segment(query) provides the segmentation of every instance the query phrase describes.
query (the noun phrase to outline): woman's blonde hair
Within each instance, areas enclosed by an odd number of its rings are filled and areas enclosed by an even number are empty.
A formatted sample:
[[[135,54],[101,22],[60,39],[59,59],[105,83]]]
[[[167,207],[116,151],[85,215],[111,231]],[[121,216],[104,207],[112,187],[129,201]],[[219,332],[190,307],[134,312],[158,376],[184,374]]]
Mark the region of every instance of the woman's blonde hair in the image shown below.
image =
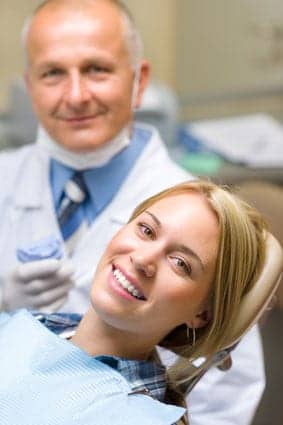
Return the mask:
[[[205,327],[196,330],[196,339],[195,344],[191,344],[188,338],[186,325],[181,326],[170,333],[160,344],[185,358],[192,360],[200,356],[209,357],[224,347],[232,328],[234,321],[237,316],[243,296],[252,288],[263,267],[265,256],[265,235],[266,225],[264,220],[259,213],[227,188],[219,186],[211,182],[203,180],[197,180],[179,184],[163,191],[145,201],[136,208],[130,220],[134,219],[153,204],[164,198],[184,193],[197,192],[205,198],[219,220],[220,236],[213,287],[210,297],[211,319]]]

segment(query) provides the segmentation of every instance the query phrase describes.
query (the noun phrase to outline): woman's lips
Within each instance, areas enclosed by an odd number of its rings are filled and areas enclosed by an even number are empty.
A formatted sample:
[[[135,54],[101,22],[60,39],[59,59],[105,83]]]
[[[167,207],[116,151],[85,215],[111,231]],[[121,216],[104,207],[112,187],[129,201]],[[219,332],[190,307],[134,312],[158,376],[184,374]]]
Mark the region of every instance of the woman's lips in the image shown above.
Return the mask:
[[[143,292],[136,282],[119,267],[113,265],[112,268],[112,276],[116,284],[115,287],[116,289],[120,289],[120,293],[122,292],[126,297],[128,299],[134,299],[132,298],[142,301],[146,301],[146,298]]]

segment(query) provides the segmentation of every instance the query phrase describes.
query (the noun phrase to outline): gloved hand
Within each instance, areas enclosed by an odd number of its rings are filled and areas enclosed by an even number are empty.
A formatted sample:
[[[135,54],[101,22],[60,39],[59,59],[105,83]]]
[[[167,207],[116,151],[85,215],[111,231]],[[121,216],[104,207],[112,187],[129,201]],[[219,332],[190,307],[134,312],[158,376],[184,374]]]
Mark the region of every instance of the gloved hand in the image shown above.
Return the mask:
[[[67,259],[61,260],[50,258],[46,259],[19,264],[13,272],[3,288],[2,298],[3,310],[9,311],[23,307],[31,309],[38,309],[42,311],[51,312],[57,311],[67,298],[68,293],[74,284],[73,276],[74,270],[70,262]]]

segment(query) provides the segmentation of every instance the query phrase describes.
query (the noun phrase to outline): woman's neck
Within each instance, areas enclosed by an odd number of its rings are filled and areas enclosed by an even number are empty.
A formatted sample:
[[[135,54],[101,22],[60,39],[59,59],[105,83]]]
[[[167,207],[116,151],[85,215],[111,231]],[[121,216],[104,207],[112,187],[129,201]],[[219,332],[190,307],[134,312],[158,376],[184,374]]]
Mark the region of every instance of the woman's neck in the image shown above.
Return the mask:
[[[109,325],[102,320],[101,319],[91,307],[81,321],[75,334],[70,341],[92,356],[105,355],[111,355],[136,360],[145,360],[150,357],[155,346],[155,344],[149,341],[145,341],[141,338],[137,338],[136,334],[120,330]]]

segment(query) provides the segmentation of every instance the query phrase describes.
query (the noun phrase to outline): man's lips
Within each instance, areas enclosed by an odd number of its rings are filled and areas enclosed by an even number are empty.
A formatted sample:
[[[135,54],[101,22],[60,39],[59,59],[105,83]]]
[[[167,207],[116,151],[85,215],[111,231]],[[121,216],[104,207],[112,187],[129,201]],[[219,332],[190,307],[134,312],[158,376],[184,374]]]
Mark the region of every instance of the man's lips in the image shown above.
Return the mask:
[[[98,114],[94,115],[80,116],[71,117],[67,117],[61,118],[63,121],[70,122],[82,122],[95,119],[96,117],[97,119]]]
[[[115,265],[112,266],[112,271],[114,276],[116,280],[122,287],[127,292],[136,299],[146,301],[146,298],[142,290],[139,286],[138,283],[123,270]]]

